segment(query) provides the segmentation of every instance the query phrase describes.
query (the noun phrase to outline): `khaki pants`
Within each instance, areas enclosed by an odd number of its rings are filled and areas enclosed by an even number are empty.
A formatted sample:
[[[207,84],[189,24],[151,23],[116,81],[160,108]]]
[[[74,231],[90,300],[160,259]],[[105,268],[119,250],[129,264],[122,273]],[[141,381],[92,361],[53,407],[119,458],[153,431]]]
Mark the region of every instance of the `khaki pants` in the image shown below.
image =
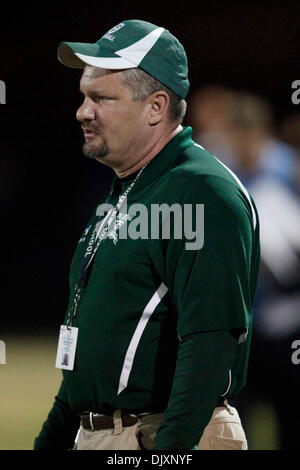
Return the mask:
[[[81,426],[77,437],[77,450],[140,450],[144,448],[148,450],[152,449],[154,445],[156,433],[164,414],[154,414],[142,416],[135,425],[128,427],[122,427],[119,409],[114,414],[114,428],[105,430],[95,431],[84,430]],[[214,412],[210,421],[206,427],[201,438],[198,446],[198,450],[247,450],[247,443],[245,435],[237,410],[229,405],[225,407],[217,407]]]

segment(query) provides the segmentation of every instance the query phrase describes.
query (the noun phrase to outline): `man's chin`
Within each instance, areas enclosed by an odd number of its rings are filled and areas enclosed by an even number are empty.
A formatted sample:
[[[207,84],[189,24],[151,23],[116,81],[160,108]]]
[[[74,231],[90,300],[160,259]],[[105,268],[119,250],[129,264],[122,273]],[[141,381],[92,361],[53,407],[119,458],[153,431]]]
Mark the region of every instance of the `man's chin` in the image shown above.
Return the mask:
[[[83,154],[87,157],[89,158],[100,159],[106,156],[108,152],[108,147],[104,144],[96,146],[89,143],[84,143],[83,146]]]

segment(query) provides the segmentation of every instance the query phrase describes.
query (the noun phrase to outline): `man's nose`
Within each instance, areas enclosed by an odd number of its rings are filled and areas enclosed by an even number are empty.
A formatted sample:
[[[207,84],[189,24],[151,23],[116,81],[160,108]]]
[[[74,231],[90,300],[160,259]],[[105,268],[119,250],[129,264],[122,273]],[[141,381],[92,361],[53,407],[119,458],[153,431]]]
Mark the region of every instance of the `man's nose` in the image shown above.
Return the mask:
[[[83,102],[81,106],[78,109],[76,115],[76,119],[81,122],[85,120],[94,120],[95,118],[95,109],[94,109],[92,100],[86,97]]]

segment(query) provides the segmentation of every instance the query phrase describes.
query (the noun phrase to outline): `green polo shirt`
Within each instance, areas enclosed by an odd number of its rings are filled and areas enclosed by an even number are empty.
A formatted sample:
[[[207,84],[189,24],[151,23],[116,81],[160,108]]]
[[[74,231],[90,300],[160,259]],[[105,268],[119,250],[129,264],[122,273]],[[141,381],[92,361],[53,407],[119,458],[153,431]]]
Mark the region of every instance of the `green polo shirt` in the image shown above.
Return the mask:
[[[81,298],[73,325],[79,328],[74,370],[64,370],[62,386],[51,415],[59,413],[60,421],[66,420],[73,434],[78,422],[78,414],[84,411],[110,413],[117,408],[136,413],[172,409],[172,388],[178,381],[177,371],[188,368],[189,354],[179,354],[189,339],[207,332],[232,332],[236,345],[223,379],[214,392],[212,403],[216,403],[220,395],[233,398],[245,386],[251,334],[253,300],[256,286],[259,263],[259,233],[257,213],[252,199],[234,174],[217,159],[192,140],[192,128],[185,128],[174,137],[145,168],[128,194],[125,215],[120,214],[111,225],[92,262],[87,284]],[[70,308],[72,304],[75,286],[96,225],[104,217],[100,215],[104,202],[114,205],[133,181],[114,178],[109,201],[105,193],[79,241],[70,270]],[[189,399],[187,390],[181,401]],[[45,423],[43,437],[47,435]],[[63,413],[56,411],[63,408]]]

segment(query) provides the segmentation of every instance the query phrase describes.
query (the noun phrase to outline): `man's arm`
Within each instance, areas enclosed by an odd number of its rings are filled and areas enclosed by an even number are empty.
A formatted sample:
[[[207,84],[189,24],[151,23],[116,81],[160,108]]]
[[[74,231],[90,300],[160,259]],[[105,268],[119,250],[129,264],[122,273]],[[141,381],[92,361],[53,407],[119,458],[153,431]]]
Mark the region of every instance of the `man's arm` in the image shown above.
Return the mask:
[[[168,407],[161,425],[157,433],[154,450],[173,449],[191,449],[198,444],[205,428],[209,422],[218,400],[227,387],[229,374],[237,349],[238,342],[229,331],[210,331],[186,336],[180,341],[174,381]]]
[[[79,426],[79,417],[72,412],[69,406],[66,394],[64,381],[63,380],[58,394],[55,398],[54,404],[45,422],[39,435],[35,440],[34,445],[34,450],[67,450],[73,447],[74,442]]]
[[[255,274],[252,264],[257,248],[257,231],[254,226],[250,207],[243,193],[225,179],[207,176],[200,179],[196,185],[192,182],[184,187],[183,204],[204,204],[204,243],[199,250],[186,250],[186,240],[172,238],[168,241],[166,251],[166,283],[169,289],[171,302],[178,315],[178,325],[179,347],[173,385],[167,409],[157,435],[155,449],[191,449],[198,443],[220,397],[225,392],[228,385],[229,372],[239,353],[241,346],[238,342],[239,334],[249,329],[252,321],[253,285]],[[189,222],[191,226],[196,224],[194,220]],[[239,333],[232,335],[232,331]]]

